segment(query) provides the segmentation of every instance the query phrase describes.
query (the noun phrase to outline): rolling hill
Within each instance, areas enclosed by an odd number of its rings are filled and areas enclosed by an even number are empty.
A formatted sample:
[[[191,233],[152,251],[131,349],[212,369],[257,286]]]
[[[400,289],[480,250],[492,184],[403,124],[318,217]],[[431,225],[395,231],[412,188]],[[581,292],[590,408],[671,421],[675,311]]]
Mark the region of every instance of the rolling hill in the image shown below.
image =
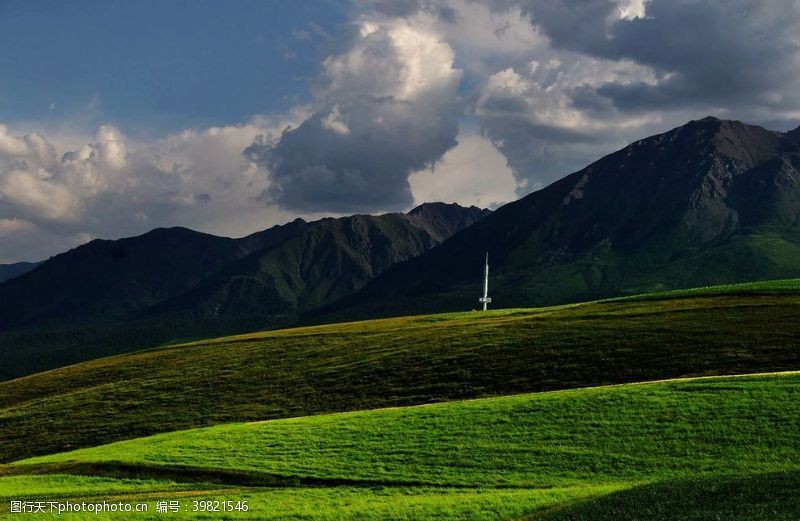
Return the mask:
[[[300,312],[322,306],[354,292],[395,263],[412,258],[438,244],[457,231],[484,217],[489,211],[450,204],[427,203],[405,214],[363,215],[309,222],[298,220],[239,239],[217,237],[182,228],[158,229],[138,237],[113,241],[97,240],[52,258],[31,272],[0,285],[0,354],[10,362],[0,367],[0,380],[102,356],[155,345],[179,338],[198,338],[292,323]]]
[[[376,519],[643,519],[706,519],[710,516],[744,520],[794,519],[800,512],[796,489],[800,481],[798,429],[800,381],[798,372],[734,377],[701,378],[570,390],[430,405],[235,424],[170,433],[15,462],[0,469],[0,497],[100,497],[111,492],[122,499],[180,497],[190,519],[191,499],[248,500],[250,511],[228,513],[233,518]]]
[[[281,330],[216,339],[100,359],[0,383],[0,462],[169,431],[236,421],[254,421],[344,411],[689,376],[716,375],[793,370],[800,367],[800,319],[800,282],[781,281],[545,308],[410,317]]]
[[[393,267],[359,293],[329,308],[318,320],[331,321],[344,318],[400,315],[409,313],[468,309],[477,305],[484,252],[488,250],[492,266],[491,291],[495,306],[506,307],[556,304],[615,295],[800,276],[800,128],[786,134],[739,122],[706,118],[636,142],[543,189],[498,209],[491,216],[460,232],[441,245],[422,256]]]

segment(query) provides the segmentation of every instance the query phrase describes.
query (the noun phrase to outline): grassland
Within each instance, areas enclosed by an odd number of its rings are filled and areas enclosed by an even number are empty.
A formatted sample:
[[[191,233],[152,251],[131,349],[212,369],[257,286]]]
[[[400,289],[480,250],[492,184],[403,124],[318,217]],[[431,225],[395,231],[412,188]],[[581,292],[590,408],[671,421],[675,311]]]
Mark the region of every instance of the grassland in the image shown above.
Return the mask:
[[[746,295],[756,293],[764,295],[800,292],[800,279],[785,279],[781,280],[760,281],[734,284],[727,284],[647,293],[607,299],[608,302],[615,301],[654,300],[699,296],[711,296],[715,295],[726,296],[741,294]]]
[[[678,377],[792,370],[800,366],[800,290],[786,281],[743,288],[705,290],[696,294],[601,302],[545,308],[422,316],[300,328],[223,338],[111,357],[0,383],[0,463],[162,432],[240,421],[255,421],[318,414]]]
[[[0,470],[0,498],[41,493],[49,479],[59,480],[58,497],[69,497],[70,491],[84,498],[107,486],[123,499],[173,497],[181,489],[182,499],[217,497],[251,501],[251,511],[233,517],[297,519],[699,519],[796,519],[800,514],[800,436],[800,373],[678,380],[541,393],[420,406],[323,415],[250,423],[237,423],[171,433],[19,461]],[[91,486],[69,484],[69,474]]]

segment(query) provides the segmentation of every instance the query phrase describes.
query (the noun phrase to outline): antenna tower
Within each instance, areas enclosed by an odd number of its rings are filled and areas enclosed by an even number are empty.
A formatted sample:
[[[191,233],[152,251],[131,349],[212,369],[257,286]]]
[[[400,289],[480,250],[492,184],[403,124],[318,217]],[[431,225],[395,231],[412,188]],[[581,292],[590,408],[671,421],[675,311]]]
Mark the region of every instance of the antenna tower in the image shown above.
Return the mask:
[[[485,261],[484,274],[483,297],[479,298],[479,302],[483,304],[483,311],[487,311],[487,305],[493,301],[488,295],[488,283],[489,271],[488,256],[488,252],[486,252]]]

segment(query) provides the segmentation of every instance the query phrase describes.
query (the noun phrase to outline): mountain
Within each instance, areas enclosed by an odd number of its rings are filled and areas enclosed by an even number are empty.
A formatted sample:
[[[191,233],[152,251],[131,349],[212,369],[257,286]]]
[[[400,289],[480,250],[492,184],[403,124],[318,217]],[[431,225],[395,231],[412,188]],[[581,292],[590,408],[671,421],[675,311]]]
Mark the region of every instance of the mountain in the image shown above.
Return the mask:
[[[505,206],[421,256],[393,267],[357,294],[326,310],[326,321],[339,316],[346,318],[476,308],[480,289],[484,252],[489,252],[491,268],[490,292],[495,306],[510,307],[560,303],[630,293],[735,282],[800,276],[800,128],[785,134],[738,122],[709,117],[634,143],[538,191]]]
[[[299,220],[288,224],[274,227],[242,239],[222,238],[182,228],[155,229],[141,236],[116,240],[95,240],[46,261],[35,270],[0,285],[0,331],[53,323],[75,325],[80,323],[115,320],[128,317],[133,313],[175,296],[192,288],[224,267],[256,250],[268,247],[303,229],[308,223]]]
[[[285,322],[293,321],[299,313],[330,304],[359,290],[370,280],[395,264],[416,257],[450,237],[454,233],[473,224],[490,212],[475,207],[465,208],[455,204],[426,203],[405,214],[359,215],[336,219],[329,218],[313,223],[275,247],[263,249],[232,264],[195,289],[150,310],[156,314],[189,310],[197,318],[232,317],[261,317],[268,315],[285,318]]]
[[[800,126],[797,127],[797,128],[793,130],[786,133],[786,137],[796,144],[800,145]]]
[[[28,262],[17,262],[19,263],[5,264],[0,264],[0,284],[6,281],[24,274],[34,269],[41,263],[35,262],[36,263]]]
[[[363,215],[307,222],[300,219],[239,239],[218,237],[182,228],[157,229],[137,237],[115,240],[97,240],[49,259],[33,271],[0,284],[0,353],[10,362],[0,369],[0,380],[38,370],[159,344],[179,338],[195,338],[294,323],[300,313],[331,303],[354,292],[394,264],[417,256],[490,213],[486,210],[429,202],[405,214]]]

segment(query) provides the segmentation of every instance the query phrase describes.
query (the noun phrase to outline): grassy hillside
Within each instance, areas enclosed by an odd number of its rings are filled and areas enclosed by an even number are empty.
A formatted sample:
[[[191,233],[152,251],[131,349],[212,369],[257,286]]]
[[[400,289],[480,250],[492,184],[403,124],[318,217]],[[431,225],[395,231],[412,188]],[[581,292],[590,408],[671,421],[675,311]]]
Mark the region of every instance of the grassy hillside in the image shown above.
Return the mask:
[[[112,357],[0,383],[0,462],[163,432],[236,421],[252,421],[304,415],[676,377],[790,370],[800,368],[800,293],[784,282],[752,288],[659,299],[599,302],[549,308],[424,316],[284,330],[213,340]]]
[[[800,499],[793,493],[800,481],[800,372],[740,377],[691,379],[513,396],[417,407],[388,409],[219,426],[172,433],[22,461],[5,467],[0,483],[0,497],[26,490],[19,480],[59,480],[69,490],[68,473],[104,475],[109,487],[134,487],[170,490],[184,486],[188,497],[216,492],[227,499],[253,498],[251,517],[299,516],[302,497],[316,507],[306,518],[437,518],[446,513],[452,518],[596,519],[636,519],[649,511],[648,519],[707,519],[710,513],[729,512],[734,519],[792,519],[800,515]],[[102,490],[103,484],[91,482],[88,490]],[[130,478],[147,473],[147,482]]]

